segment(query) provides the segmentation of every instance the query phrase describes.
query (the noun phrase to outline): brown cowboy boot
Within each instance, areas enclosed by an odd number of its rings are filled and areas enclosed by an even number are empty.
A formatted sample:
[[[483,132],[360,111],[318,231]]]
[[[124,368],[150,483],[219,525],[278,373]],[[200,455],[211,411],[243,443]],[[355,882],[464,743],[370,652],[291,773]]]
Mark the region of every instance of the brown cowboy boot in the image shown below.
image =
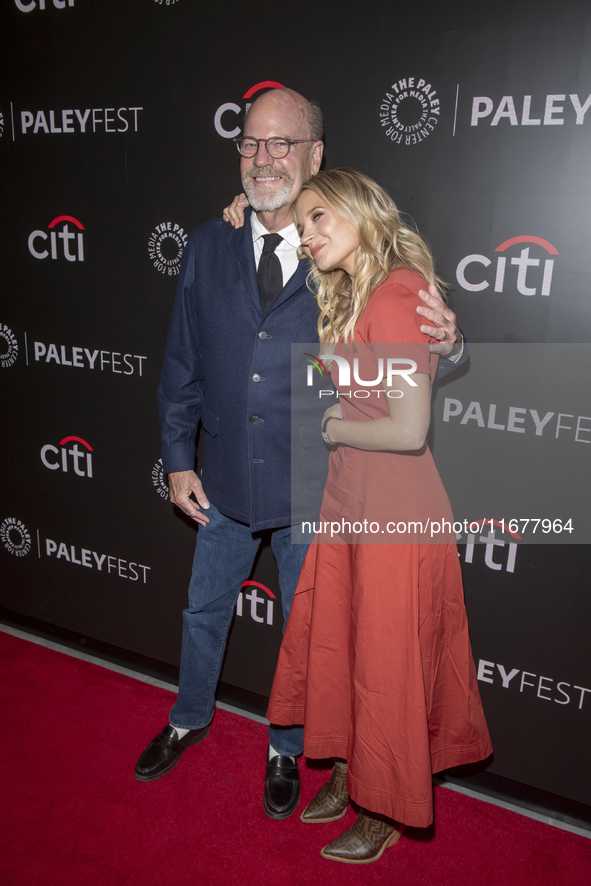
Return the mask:
[[[326,859],[347,863],[360,864],[373,862],[380,858],[386,848],[396,843],[404,830],[404,825],[387,819],[372,818],[361,810],[354,826],[321,850],[321,855]]]
[[[349,799],[346,787],[346,762],[335,761],[330,779],[319,791],[300,816],[300,821],[308,823],[320,823],[331,822],[341,818],[346,814]]]

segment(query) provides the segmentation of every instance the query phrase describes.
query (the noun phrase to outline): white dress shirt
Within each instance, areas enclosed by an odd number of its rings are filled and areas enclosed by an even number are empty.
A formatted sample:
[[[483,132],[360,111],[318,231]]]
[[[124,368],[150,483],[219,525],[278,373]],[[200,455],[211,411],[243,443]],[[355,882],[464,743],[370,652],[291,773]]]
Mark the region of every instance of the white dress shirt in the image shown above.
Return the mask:
[[[276,249],[275,254],[279,259],[282,270],[284,286],[295,272],[298,266],[297,249],[300,244],[300,238],[293,223],[277,232],[283,239]],[[264,244],[263,235],[269,233],[258,219],[256,213],[251,212],[251,221],[255,262],[257,271]]]

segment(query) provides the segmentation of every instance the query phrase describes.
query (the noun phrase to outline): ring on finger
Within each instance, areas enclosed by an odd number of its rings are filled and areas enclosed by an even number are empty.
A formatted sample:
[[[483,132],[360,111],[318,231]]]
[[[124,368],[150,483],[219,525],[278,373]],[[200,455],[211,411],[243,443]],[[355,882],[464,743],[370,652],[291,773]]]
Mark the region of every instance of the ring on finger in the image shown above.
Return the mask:
[[[448,337],[448,333],[447,330],[443,330],[444,332],[443,339],[442,337],[441,342],[445,342],[446,341]]]

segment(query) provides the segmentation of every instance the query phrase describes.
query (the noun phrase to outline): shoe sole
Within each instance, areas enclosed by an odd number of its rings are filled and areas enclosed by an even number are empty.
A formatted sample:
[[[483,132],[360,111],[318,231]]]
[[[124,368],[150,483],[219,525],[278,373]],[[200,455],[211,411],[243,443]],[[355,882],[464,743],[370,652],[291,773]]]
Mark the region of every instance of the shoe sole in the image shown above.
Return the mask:
[[[387,848],[396,844],[400,838],[404,830],[404,825],[400,829],[396,829],[393,833],[383,845],[377,854],[368,859],[351,859],[335,856],[325,853],[326,847],[320,851],[322,857],[328,860],[351,864],[365,864],[377,861],[382,855]]]
[[[134,771],[134,775],[135,779],[141,782],[147,782],[154,781],[167,774],[176,766],[185,750],[190,747],[198,744],[202,741],[209,735],[210,728],[209,725],[201,735],[197,736],[178,753],[171,764],[166,768],[154,775],[143,776]]]
[[[268,817],[274,820],[285,820],[294,814],[300,801],[301,795],[301,788],[298,788],[297,796],[292,809],[285,813],[278,813],[270,809],[267,803],[266,793],[263,799],[263,807],[265,812]]]

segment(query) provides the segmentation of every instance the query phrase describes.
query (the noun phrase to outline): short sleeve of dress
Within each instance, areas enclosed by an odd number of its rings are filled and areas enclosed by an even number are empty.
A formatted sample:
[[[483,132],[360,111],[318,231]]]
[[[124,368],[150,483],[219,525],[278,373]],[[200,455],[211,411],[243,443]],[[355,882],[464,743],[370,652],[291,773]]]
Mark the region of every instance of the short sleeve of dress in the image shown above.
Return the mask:
[[[418,273],[407,269],[397,269],[385,282],[380,285],[370,297],[368,304],[356,328],[363,340],[374,345],[373,349],[377,356],[400,358],[407,357],[417,362],[417,372],[429,374],[431,369],[428,345],[437,340],[421,332],[420,327],[424,320],[415,310],[422,302],[418,295],[420,289],[426,290],[428,285],[425,279]],[[412,345],[411,348],[385,348],[375,346],[384,346],[393,344]]]

